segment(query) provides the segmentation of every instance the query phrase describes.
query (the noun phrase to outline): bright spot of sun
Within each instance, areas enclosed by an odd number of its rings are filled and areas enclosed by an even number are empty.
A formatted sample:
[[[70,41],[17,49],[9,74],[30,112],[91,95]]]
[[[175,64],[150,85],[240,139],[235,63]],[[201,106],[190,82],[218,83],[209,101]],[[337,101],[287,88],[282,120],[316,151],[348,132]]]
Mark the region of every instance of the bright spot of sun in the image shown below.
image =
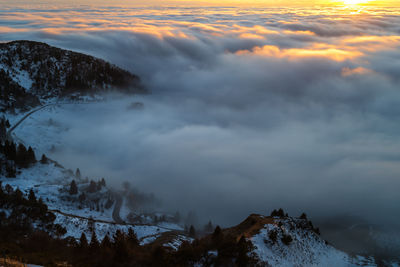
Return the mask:
[[[343,0],[344,4],[349,5],[355,5],[365,3],[370,1],[368,0]]]

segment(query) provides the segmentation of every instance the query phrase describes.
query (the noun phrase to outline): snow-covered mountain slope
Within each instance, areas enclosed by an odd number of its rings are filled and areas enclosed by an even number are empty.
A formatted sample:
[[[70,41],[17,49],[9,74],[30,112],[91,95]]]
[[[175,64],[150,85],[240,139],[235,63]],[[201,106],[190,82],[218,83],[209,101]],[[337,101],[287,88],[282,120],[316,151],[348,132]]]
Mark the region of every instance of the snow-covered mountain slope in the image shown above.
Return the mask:
[[[270,223],[266,223],[259,233],[251,237],[250,239],[254,245],[254,252],[260,260],[273,266],[377,266],[373,258],[367,258],[359,256],[355,257],[351,257],[347,254],[338,250],[331,246],[311,229],[307,221],[303,219],[289,218],[274,218]]]
[[[65,169],[58,164],[49,160],[48,163],[44,164],[38,162],[29,168],[23,169],[19,169],[15,178],[0,177],[0,182],[4,185],[10,185],[14,190],[19,189],[27,196],[32,188],[37,198],[41,198],[47,205],[49,210],[56,215],[55,223],[64,226],[67,231],[63,236],[79,239],[83,232],[90,238],[94,230],[101,241],[108,233],[110,239],[117,230],[127,233],[130,228],[135,232],[142,245],[147,244],[152,242],[166,232],[179,232],[184,229],[175,223],[168,223],[138,224],[134,225],[125,223],[116,223],[113,219],[112,214],[116,204],[115,198],[113,196],[114,192],[104,186],[92,193],[88,190],[91,184],[88,180],[79,177],[71,171]],[[69,191],[72,180],[76,181],[79,193],[71,195]],[[121,217],[126,220],[128,212]],[[130,210],[125,204],[124,209]]]
[[[274,217],[257,215],[253,214],[238,226],[224,230],[224,234],[229,235],[233,235],[239,238],[243,236],[252,243],[253,247],[250,253],[258,260],[261,265],[272,266],[372,266],[378,266],[374,259],[360,256],[353,257],[333,247],[320,237],[318,232],[306,218],[280,217]]]
[[[0,97],[2,109],[4,110],[12,108],[28,108],[39,104],[40,100],[49,98],[58,97],[94,94],[105,91],[116,90],[127,93],[141,93],[146,92],[141,85],[139,77],[126,71],[103,60],[79,53],[53,47],[43,43],[28,41],[15,41],[0,44],[0,85]]]

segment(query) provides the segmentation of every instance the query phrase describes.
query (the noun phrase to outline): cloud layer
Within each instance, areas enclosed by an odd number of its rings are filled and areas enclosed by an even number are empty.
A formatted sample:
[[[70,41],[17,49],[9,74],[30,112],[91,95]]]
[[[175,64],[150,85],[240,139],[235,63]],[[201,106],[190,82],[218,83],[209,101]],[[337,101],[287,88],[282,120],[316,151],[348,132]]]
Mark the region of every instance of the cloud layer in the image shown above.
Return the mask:
[[[76,8],[72,7],[61,10],[11,8],[0,12],[0,40],[23,39],[39,40],[61,47],[80,51],[103,58],[140,75],[153,94],[139,100],[145,103],[144,111],[126,111],[131,100],[119,100],[95,106],[64,107],[58,115],[50,114],[70,131],[58,134],[62,144],[53,156],[69,167],[79,167],[88,174],[108,177],[117,184],[127,179],[142,189],[153,192],[162,198],[169,209],[196,210],[207,221],[209,217],[224,224],[236,223],[252,212],[268,213],[273,208],[282,207],[295,214],[306,211],[315,217],[336,214],[356,214],[370,220],[393,224],[398,222],[400,174],[399,160],[400,130],[397,121],[400,110],[400,23],[399,10],[327,8],[318,12],[302,8],[291,9],[183,8],[154,9],[144,8],[120,8],[108,9],[96,7]]]

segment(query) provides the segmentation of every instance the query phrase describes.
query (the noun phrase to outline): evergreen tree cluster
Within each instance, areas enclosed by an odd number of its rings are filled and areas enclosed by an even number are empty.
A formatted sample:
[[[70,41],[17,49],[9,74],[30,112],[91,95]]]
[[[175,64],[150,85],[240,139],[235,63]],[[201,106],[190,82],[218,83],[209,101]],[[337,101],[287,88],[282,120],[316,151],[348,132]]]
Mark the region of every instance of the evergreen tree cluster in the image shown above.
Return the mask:
[[[29,145],[28,149],[22,144],[17,145],[13,142],[12,142],[7,141],[0,145],[0,152],[2,152],[5,156],[7,160],[10,160],[15,161],[18,167],[25,168],[29,166],[29,164],[33,164],[37,162],[35,154],[32,148]]]
[[[72,195],[76,195],[78,192],[78,188],[76,183],[75,180],[72,180],[71,184],[70,185],[69,194]]]
[[[212,235],[207,236],[201,239],[197,239],[192,242],[183,242],[177,251],[156,243],[141,246],[139,241],[133,229],[129,229],[128,234],[118,230],[110,237],[107,233],[103,240],[99,240],[94,230],[82,234],[78,240],[69,237],[61,238],[64,233],[60,225],[53,225],[52,228],[59,231],[59,235],[51,235],[44,231],[32,229],[21,234],[21,232],[12,232],[8,236],[6,228],[0,225],[0,247],[10,255],[25,259],[29,262],[46,266],[57,266],[61,263],[68,263],[68,266],[165,266],[192,266],[196,263],[200,263],[205,266],[253,266],[257,262],[248,255],[252,248],[251,244],[243,235],[239,238],[225,233],[217,226]],[[29,202],[35,203],[34,193],[30,193]],[[210,255],[210,251],[217,251],[218,253]],[[0,213],[3,222],[4,213]]]
[[[8,184],[3,187],[0,181],[0,210],[9,210],[8,216],[5,212],[0,212],[0,239],[5,239],[12,238],[18,234],[29,234],[34,230],[33,223],[36,225],[42,225],[45,229],[51,233],[54,233],[58,235],[62,235],[66,232],[64,228],[54,224],[53,223],[56,218],[54,214],[49,211],[47,206],[40,197],[39,200],[35,195],[34,191],[31,189],[28,195],[28,197],[24,196],[23,192],[18,189],[14,189]]]
[[[102,178],[102,179],[96,182],[94,180],[90,180],[89,184],[86,189],[80,196],[82,196],[81,198],[83,197],[85,192],[88,193],[94,193],[99,192],[102,188],[106,186],[106,183],[104,178]],[[71,195],[75,195],[78,194],[79,189],[75,180],[72,180],[70,184],[69,190],[69,194]],[[81,178],[79,169],[78,168],[75,175],[79,180],[80,176]],[[81,201],[85,200],[86,197],[84,197]]]
[[[274,209],[273,211],[272,211],[270,216],[273,217],[277,217],[281,218],[288,217],[288,216],[287,212],[286,215],[281,207],[279,210]]]
[[[310,221],[305,213],[302,213],[300,217],[299,216],[300,221],[298,221],[296,226],[300,228],[310,230],[317,234],[318,235],[320,235],[320,229],[318,227],[314,227],[314,226],[311,220]]]
[[[35,154],[32,148],[29,145],[28,150],[23,144],[19,144],[17,148],[16,160],[15,160],[17,167],[24,168],[26,168],[33,164],[37,162]]]
[[[0,174],[5,174],[6,177],[12,178],[16,177],[16,172],[17,168],[27,168],[36,163],[37,162],[34,150],[30,146],[27,148],[22,144],[17,145],[12,141],[5,140],[5,142],[0,142]],[[47,163],[47,158],[43,155],[46,160]]]
[[[96,182],[94,180],[90,180],[89,185],[87,188],[87,192],[90,193],[95,193],[99,191],[104,187],[106,186],[106,183],[104,178],[102,178],[102,179]]]

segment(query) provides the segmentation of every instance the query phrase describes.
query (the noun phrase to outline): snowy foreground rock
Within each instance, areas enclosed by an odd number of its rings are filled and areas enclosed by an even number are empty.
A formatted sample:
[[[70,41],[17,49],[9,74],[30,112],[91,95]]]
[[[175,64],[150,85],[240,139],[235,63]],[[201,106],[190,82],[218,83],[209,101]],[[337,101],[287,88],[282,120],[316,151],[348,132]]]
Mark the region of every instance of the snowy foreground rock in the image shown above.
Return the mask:
[[[359,256],[352,257],[345,253],[336,249],[330,245],[317,234],[313,230],[305,219],[289,218],[267,217],[256,215],[251,215],[249,219],[254,221],[257,226],[253,231],[258,233],[248,237],[254,246],[253,252],[260,261],[271,266],[378,266],[373,258],[367,258]],[[260,224],[263,225],[258,229]]]

